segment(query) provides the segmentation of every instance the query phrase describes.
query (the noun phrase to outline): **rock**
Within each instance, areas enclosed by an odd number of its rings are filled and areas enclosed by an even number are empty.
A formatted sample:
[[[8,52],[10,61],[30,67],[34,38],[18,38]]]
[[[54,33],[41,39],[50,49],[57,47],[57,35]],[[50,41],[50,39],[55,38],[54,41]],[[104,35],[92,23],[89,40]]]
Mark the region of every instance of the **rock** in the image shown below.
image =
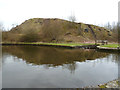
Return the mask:
[[[96,86],[88,86],[84,88],[118,88],[118,80],[114,80],[107,83],[103,84],[100,84]]]

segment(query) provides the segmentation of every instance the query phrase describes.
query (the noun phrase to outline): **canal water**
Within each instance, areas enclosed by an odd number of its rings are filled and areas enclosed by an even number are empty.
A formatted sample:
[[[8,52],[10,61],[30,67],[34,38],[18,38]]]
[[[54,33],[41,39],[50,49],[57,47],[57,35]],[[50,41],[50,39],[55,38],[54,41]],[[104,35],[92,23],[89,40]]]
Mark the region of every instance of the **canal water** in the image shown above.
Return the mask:
[[[60,48],[40,46],[3,46],[2,49],[2,87],[5,88],[80,88],[88,86],[95,86],[102,83],[106,83],[113,80],[118,78],[118,53],[103,52],[92,49],[72,49]]]

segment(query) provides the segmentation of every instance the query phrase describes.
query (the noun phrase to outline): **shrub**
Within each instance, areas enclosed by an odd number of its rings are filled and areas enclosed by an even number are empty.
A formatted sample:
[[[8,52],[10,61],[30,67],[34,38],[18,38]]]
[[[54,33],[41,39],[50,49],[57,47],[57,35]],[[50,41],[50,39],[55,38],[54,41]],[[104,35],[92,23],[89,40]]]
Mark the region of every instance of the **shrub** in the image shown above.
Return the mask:
[[[38,33],[36,32],[32,29],[28,31],[23,35],[21,36],[20,41],[21,42],[37,42],[39,39]]]

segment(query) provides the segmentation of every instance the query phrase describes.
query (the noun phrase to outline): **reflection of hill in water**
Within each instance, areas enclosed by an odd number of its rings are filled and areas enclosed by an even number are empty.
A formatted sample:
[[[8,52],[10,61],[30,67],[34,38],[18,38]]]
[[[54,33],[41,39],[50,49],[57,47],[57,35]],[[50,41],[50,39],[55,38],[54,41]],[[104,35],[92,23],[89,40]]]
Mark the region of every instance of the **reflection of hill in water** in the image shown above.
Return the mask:
[[[91,50],[85,49],[87,50],[81,49],[70,49],[50,47],[30,46],[3,46],[3,53],[8,53],[18,57],[18,58],[22,58],[24,60],[28,63],[31,63],[37,65],[44,64],[48,64],[49,67],[49,65],[56,66],[66,64],[74,64],[75,61],[82,62],[86,60],[93,60],[97,58],[101,58],[107,56],[108,54],[109,53],[104,53],[98,52],[95,50]]]

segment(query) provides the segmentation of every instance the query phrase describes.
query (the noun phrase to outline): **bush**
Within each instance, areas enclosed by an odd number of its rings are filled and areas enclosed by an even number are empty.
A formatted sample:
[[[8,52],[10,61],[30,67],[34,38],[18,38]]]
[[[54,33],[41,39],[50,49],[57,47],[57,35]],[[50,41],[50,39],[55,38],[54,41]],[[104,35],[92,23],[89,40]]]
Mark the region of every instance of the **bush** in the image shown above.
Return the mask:
[[[36,32],[32,29],[28,31],[28,32],[21,36],[20,41],[21,42],[37,42],[39,40],[39,36],[37,32]]]
[[[7,31],[5,32],[6,31],[2,31],[2,42],[17,42],[18,41],[20,36],[18,35],[20,34],[15,34]]]

